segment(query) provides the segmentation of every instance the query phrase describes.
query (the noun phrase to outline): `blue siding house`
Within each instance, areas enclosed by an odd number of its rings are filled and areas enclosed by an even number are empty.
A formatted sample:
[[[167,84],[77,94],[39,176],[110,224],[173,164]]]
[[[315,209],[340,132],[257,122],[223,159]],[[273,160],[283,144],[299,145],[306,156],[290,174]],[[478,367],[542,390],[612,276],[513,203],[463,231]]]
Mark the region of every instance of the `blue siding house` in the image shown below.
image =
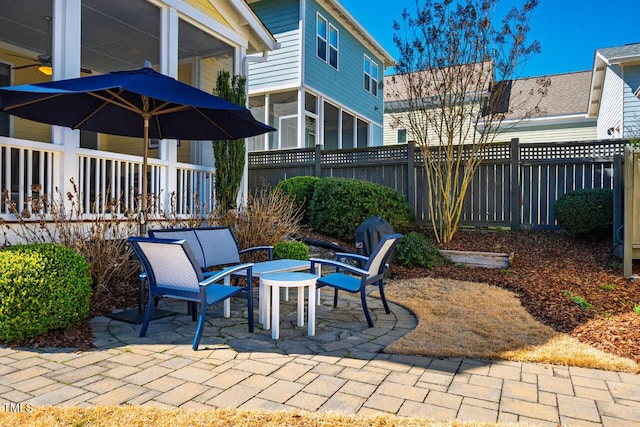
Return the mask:
[[[597,139],[640,137],[640,100],[638,96],[640,92],[640,42],[616,47],[598,49],[595,54],[588,111],[589,116],[597,118]]]
[[[393,64],[393,58],[351,15],[337,0],[249,0],[248,4],[279,43],[280,48],[260,57],[248,58],[249,82],[249,105],[255,117],[277,128],[278,132],[250,139],[248,144],[249,150],[265,150],[312,147],[319,143],[326,149],[335,149],[383,145],[383,74],[385,69]]]

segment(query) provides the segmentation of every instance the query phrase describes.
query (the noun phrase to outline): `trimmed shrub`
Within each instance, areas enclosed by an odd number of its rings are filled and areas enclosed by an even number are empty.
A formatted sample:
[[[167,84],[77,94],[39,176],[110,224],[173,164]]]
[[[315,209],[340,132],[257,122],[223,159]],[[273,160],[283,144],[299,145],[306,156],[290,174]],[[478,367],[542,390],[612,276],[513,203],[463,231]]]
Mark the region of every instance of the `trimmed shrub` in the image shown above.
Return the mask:
[[[397,232],[407,228],[413,221],[408,205],[402,196],[394,190],[388,187],[360,180],[339,178],[323,178],[316,183],[314,192],[310,202],[308,212],[310,225],[315,231],[352,243],[355,239],[355,232],[358,226],[372,215],[378,215],[390,224]]]
[[[307,260],[309,259],[309,248],[305,243],[297,241],[282,241],[273,246],[273,255],[274,259],[284,259]]]
[[[314,187],[317,182],[320,181],[320,178],[311,176],[297,176],[279,182],[275,188],[279,190],[283,193],[293,197],[297,208],[302,212],[302,218],[301,222],[304,224],[308,224],[308,206],[314,192]]]
[[[88,264],[83,257],[66,247],[51,243],[12,246],[0,251],[0,340],[10,342],[32,338],[55,329],[71,329],[79,325],[81,321],[89,316],[89,304],[92,291],[92,282]]]
[[[588,238],[592,240],[600,240],[611,236],[613,220],[613,191],[609,189],[582,189],[566,193],[559,198],[555,203],[553,207],[553,213],[559,225],[571,233],[579,236]]]
[[[394,261],[398,264],[405,266],[418,266],[430,268],[444,264],[445,260],[439,251],[434,241],[423,234],[418,232],[412,231],[403,237],[398,243],[394,251]]]

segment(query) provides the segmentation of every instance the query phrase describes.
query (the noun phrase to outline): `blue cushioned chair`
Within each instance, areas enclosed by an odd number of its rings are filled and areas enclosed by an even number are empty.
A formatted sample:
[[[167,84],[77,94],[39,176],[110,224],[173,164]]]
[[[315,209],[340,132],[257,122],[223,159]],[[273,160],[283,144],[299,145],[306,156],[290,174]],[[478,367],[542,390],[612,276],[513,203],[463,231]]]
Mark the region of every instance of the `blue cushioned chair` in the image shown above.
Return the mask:
[[[315,271],[316,264],[327,265],[335,268],[335,272],[319,278],[316,287],[329,286],[334,288],[334,307],[337,307],[338,290],[360,294],[362,305],[369,327],[374,325],[368,310],[366,299],[366,286],[376,284],[379,288],[380,294],[386,313],[391,313],[384,293],[384,274],[387,262],[395,246],[403,236],[402,234],[390,234],[382,238],[369,257],[356,254],[336,253],[336,261],[316,258],[310,258],[311,264],[310,271]],[[361,268],[345,262],[349,260],[354,260],[365,266]]]
[[[248,281],[252,279],[252,263],[235,265],[215,272],[209,272],[205,277],[197,261],[186,240],[174,240],[139,237],[130,237],[129,241],[144,267],[148,289],[149,303],[155,297],[167,297],[184,300],[193,303],[200,303],[199,317],[192,348],[197,350],[205,322],[207,306],[227,299],[240,293],[244,288],[227,285],[232,274],[245,269]],[[152,304],[148,303],[140,333],[141,337],[145,336],[151,316]],[[217,284],[221,281],[225,281],[225,285]]]

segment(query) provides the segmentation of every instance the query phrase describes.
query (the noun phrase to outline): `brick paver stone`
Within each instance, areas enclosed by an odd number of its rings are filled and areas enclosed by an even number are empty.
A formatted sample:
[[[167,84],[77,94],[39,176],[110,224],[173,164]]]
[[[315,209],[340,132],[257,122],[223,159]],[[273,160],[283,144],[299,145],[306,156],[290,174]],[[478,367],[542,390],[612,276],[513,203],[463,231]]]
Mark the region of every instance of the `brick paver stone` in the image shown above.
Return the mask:
[[[469,384],[459,383],[452,383],[447,392],[454,394],[462,396],[469,397],[496,402],[500,400],[501,391],[497,389]]]
[[[313,381],[307,385],[304,389],[306,392],[320,395],[330,397],[345,384],[346,380],[341,379],[327,376],[325,375],[321,375]]]
[[[175,388],[157,396],[154,400],[173,405],[179,406],[208,390],[208,387],[196,382],[186,382]]]
[[[469,420],[487,422],[494,423],[497,421],[498,413],[499,411],[470,405],[462,404],[458,412],[457,418],[461,420]]]
[[[529,401],[534,402],[538,402],[538,387],[534,384],[529,384],[521,382],[517,382],[508,380],[505,380],[504,385],[502,392],[502,396],[517,399]]]
[[[570,418],[596,422],[600,422],[600,416],[595,401],[587,399],[562,395],[558,395],[558,404],[559,414]]]
[[[452,420],[456,418],[457,414],[457,410],[450,409],[428,404],[411,401],[405,401],[398,412],[398,415],[408,417],[418,417],[431,418],[441,420]]]
[[[259,393],[257,396],[258,397],[280,403],[284,403],[301,390],[305,385],[289,381],[284,380],[280,380],[275,383]]]
[[[570,379],[561,378],[545,376],[539,376],[538,381],[538,389],[542,391],[568,395],[573,396],[574,394],[573,389],[573,385]]]
[[[378,388],[377,393],[385,395],[410,400],[418,402],[423,402],[428,392],[427,390],[423,388],[404,385],[395,383],[391,383],[385,382]]]
[[[255,396],[259,392],[256,389],[242,385],[236,385],[219,394],[207,402],[207,404],[215,407],[224,408],[228,407],[237,408],[247,401]]]
[[[361,408],[365,401],[363,398],[348,394],[338,392],[329,398],[319,409],[319,411],[326,412],[336,412],[354,414]]]
[[[310,411],[315,411],[323,405],[327,401],[327,397],[302,391],[293,396],[287,403],[288,405],[305,410]]]
[[[522,416],[534,418],[537,420],[543,420],[557,423],[559,419],[558,409],[556,407],[509,398],[502,398],[501,401],[500,411],[512,413]]]

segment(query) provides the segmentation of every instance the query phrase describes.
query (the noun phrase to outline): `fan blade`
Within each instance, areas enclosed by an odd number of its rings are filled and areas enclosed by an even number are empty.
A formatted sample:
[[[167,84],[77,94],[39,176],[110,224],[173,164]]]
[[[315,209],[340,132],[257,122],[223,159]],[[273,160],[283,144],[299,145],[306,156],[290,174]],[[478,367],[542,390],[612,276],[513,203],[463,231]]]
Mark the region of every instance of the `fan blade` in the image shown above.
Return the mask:
[[[6,54],[9,56],[11,56],[16,57],[33,61],[37,60],[36,59],[31,57],[28,57],[21,55],[9,53]]]
[[[92,70],[85,68],[81,68],[81,72],[87,74],[92,74]]]
[[[36,63],[35,64],[25,65],[11,68],[14,70],[16,70],[23,69],[33,67],[39,66],[42,64]]]

